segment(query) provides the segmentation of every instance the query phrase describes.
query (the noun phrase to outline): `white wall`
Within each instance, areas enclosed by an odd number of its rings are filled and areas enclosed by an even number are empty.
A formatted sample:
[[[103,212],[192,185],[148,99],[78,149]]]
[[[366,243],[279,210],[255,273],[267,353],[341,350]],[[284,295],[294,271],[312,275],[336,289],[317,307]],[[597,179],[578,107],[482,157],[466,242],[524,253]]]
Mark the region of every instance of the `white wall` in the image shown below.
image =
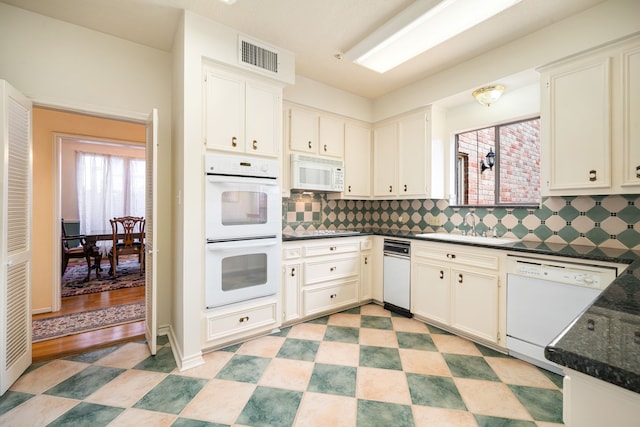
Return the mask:
[[[36,104],[56,107],[111,117],[144,120],[155,106],[159,109],[159,145],[158,150],[159,172],[159,206],[157,222],[158,276],[158,326],[168,325],[170,321],[171,260],[170,256],[171,240],[171,91],[171,55],[167,53],[46,17],[0,3],[0,78],[7,80]]]

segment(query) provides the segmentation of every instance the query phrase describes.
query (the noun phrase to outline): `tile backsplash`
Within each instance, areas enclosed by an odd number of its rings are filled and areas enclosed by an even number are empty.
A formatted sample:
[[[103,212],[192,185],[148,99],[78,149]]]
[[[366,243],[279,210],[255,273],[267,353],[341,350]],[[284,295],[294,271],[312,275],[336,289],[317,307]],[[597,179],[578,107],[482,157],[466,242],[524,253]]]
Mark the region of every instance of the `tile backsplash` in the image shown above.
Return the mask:
[[[501,207],[452,207],[447,200],[439,199],[392,200],[328,200],[324,193],[292,193],[291,198],[283,198],[283,232],[289,231],[362,228],[409,231],[418,233],[425,232],[442,232],[455,233],[470,229],[464,222],[464,216],[471,210],[476,216],[476,230],[479,234],[495,232],[498,236],[515,237],[523,240],[553,243],[563,243],[640,250],[640,195],[577,196],[571,197],[544,197],[540,207],[517,208]]]

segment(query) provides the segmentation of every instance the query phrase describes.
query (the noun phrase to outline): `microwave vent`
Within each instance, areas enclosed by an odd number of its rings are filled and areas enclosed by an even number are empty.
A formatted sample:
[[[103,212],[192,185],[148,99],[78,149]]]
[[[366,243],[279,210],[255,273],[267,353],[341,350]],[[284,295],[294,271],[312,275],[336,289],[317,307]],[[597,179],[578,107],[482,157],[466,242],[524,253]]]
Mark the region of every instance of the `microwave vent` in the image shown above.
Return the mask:
[[[277,74],[278,72],[278,52],[274,49],[269,48],[260,45],[254,41],[241,37],[240,40],[240,63],[250,67],[271,72]]]

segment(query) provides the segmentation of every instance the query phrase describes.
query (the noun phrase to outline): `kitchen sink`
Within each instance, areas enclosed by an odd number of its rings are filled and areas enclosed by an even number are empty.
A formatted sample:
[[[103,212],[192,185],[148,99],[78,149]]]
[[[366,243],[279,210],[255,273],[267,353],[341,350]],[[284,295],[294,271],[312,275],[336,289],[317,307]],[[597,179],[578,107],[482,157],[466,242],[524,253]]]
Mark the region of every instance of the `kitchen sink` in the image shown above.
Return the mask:
[[[456,234],[440,233],[425,233],[423,234],[417,234],[416,237],[432,240],[448,241],[455,242],[464,242],[491,245],[504,245],[520,241],[517,239],[477,236]]]

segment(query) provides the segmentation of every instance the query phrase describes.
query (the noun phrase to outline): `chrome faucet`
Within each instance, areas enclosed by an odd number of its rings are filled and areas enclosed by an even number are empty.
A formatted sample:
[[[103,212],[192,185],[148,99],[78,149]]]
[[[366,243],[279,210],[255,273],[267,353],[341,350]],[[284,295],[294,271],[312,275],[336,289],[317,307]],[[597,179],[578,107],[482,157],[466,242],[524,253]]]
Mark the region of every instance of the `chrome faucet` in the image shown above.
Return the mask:
[[[473,212],[469,211],[465,216],[464,219],[464,223],[472,228],[471,229],[470,235],[475,237],[476,233],[476,229],[475,231],[476,223],[476,218]],[[470,216],[473,220],[473,224],[469,224],[469,218]]]

